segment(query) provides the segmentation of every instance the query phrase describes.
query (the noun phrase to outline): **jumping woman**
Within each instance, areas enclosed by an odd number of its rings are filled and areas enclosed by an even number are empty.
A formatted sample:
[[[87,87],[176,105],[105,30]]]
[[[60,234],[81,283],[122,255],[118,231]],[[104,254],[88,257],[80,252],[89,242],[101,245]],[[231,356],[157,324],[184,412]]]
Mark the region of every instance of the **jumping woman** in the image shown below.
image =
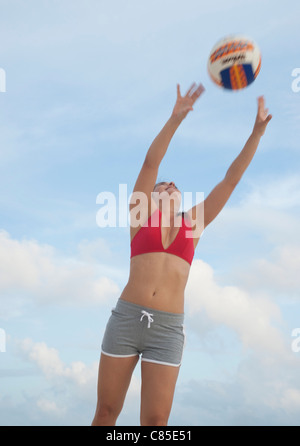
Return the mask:
[[[174,134],[204,90],[204,86],[193,83],[185,95],[181,97],[180,86],[177,84],[177,99],[171,116],[148,150],[134,187],[132,197],[135,192],[143,193],[147,198],[143,211],[144,218],[139,224],[133,223],[134,208],[138,205],[132,199],[129,206],[130,216],[131,259],[129,279],[114,308],[107,324],[102,344],[98,381],[98,398],[96,410],[92,425],[114,426],[120,414],[135,366],[141,355],[141,393],[140,424],[147,426],[162,426],[167,425],[172,405],[175,387],[180,367],[185,340],[184,327],[184,292],[195,250],[202,232],[215,218],[225,205],[251,161],[268,124],[272,117],[265,108],[263,96],[258,98],[258,110],[253,130],[243,149],[230,166],[223,179],[202,202],[197,204],[185,213],[178,213],[181,201],[181,193],[172,181],[156,183],[159,167]],[[166,200],[172,194],[173,200]],[[168,201],[169,206],[163,205]]]

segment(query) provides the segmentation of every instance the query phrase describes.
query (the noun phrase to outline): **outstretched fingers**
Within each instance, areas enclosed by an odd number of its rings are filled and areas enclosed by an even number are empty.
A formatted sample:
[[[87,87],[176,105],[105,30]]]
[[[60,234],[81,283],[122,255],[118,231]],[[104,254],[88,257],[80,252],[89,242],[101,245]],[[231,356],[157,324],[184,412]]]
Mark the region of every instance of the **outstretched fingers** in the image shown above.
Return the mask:
[[[205,90],[204,86],[201,84],[198,85],[194,82],[189,89],[186,94],[186,97],[192,99],[193,102],[195,102]]]
[[[263,115],[265,108],[265,101],[263,96],[259,96],[257,100],[258,104],[258,113],[261,115]]]
[[[265,108],[265,103],[264,96],[259,96],[257,100],[258,100],[258,116],[259,116],[261,120],[269,122],[272,118],[272,114],[268,114],[269,109],[267,108]]]
[[[190,97],[192,92],[196,85],[196,84],[194,81],[193,83],[189,89],[188,90],[185,96],[186,97]]]
[[[180,86],[181,85],[177,84],[177,97],[180,98],[181,97]]]
[[[180,84],[177,84],[177,100],[173,110],[172,115],[183,119],[186,117],[189,112],[193,110],[193,105],[203,92],[204,88],[202,84],[196,85],[196,83],[193,83],[187,92],[185,96],[181,97]]]
[[[200,97],[200,96],[205,90],[204,86],[201,84],[199,84],[199,85],[195,91],[193,92],[192,97],[192,98],[194,101]]]

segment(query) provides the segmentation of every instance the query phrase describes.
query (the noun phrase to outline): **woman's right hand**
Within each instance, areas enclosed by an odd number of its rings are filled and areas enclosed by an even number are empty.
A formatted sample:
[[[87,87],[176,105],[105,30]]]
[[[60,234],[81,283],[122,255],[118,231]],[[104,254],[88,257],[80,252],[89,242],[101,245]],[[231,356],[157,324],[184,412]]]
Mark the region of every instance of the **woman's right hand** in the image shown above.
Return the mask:
[[[271,119],[272,119],[272,115],[268,113],[268,108],[265,108],[265,103],[264,96],[261,96],[257,98],[258,104],[258,109],[256,119],[253,130],[253,134],[255,134],[259,136],[260,137],[264,134],[267,126]]]
[[[197,87],[197,83],[193,83],[187,92],[185,96],[181,96],[180,87],[177,83],[177,99],[171,116],[177,120],[182,120],[186,117],[189,112],[193,110],[193,106],[198,99],[205,90],[204,86],[200,83]]]

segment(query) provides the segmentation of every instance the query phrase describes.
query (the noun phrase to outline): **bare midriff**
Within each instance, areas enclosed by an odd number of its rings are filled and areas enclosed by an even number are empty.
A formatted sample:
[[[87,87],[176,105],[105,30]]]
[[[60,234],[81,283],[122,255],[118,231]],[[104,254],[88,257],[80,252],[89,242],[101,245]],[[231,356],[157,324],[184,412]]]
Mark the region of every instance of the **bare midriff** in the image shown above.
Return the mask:
[[[129,279],[120,297],[123,300],[157,310],[175,313],[184,313],[184,292],[188,278],[190,268],[190,264],[185,260],[175,255],[162,252],[155,252],[138,255],[131,258]]]

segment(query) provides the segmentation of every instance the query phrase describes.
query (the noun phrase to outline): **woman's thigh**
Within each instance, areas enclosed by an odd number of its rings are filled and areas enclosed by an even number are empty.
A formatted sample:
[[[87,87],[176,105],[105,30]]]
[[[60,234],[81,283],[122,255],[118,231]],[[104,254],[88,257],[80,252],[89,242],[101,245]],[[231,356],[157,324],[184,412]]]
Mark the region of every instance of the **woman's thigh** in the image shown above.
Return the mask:
[[[95,419],[96,417],[106,413],[111,416],[117,418],[122,408],[134,369],[139,359],[139,355],[122,358],[111,357],[102,353],[100,360],[98,378],[98,399]]]
[[[175,388],[179,372],[180,367],[170,366],[143,361],[142,362],[142,376],[141,399],[141,425],[167,425],[172,406]]]

